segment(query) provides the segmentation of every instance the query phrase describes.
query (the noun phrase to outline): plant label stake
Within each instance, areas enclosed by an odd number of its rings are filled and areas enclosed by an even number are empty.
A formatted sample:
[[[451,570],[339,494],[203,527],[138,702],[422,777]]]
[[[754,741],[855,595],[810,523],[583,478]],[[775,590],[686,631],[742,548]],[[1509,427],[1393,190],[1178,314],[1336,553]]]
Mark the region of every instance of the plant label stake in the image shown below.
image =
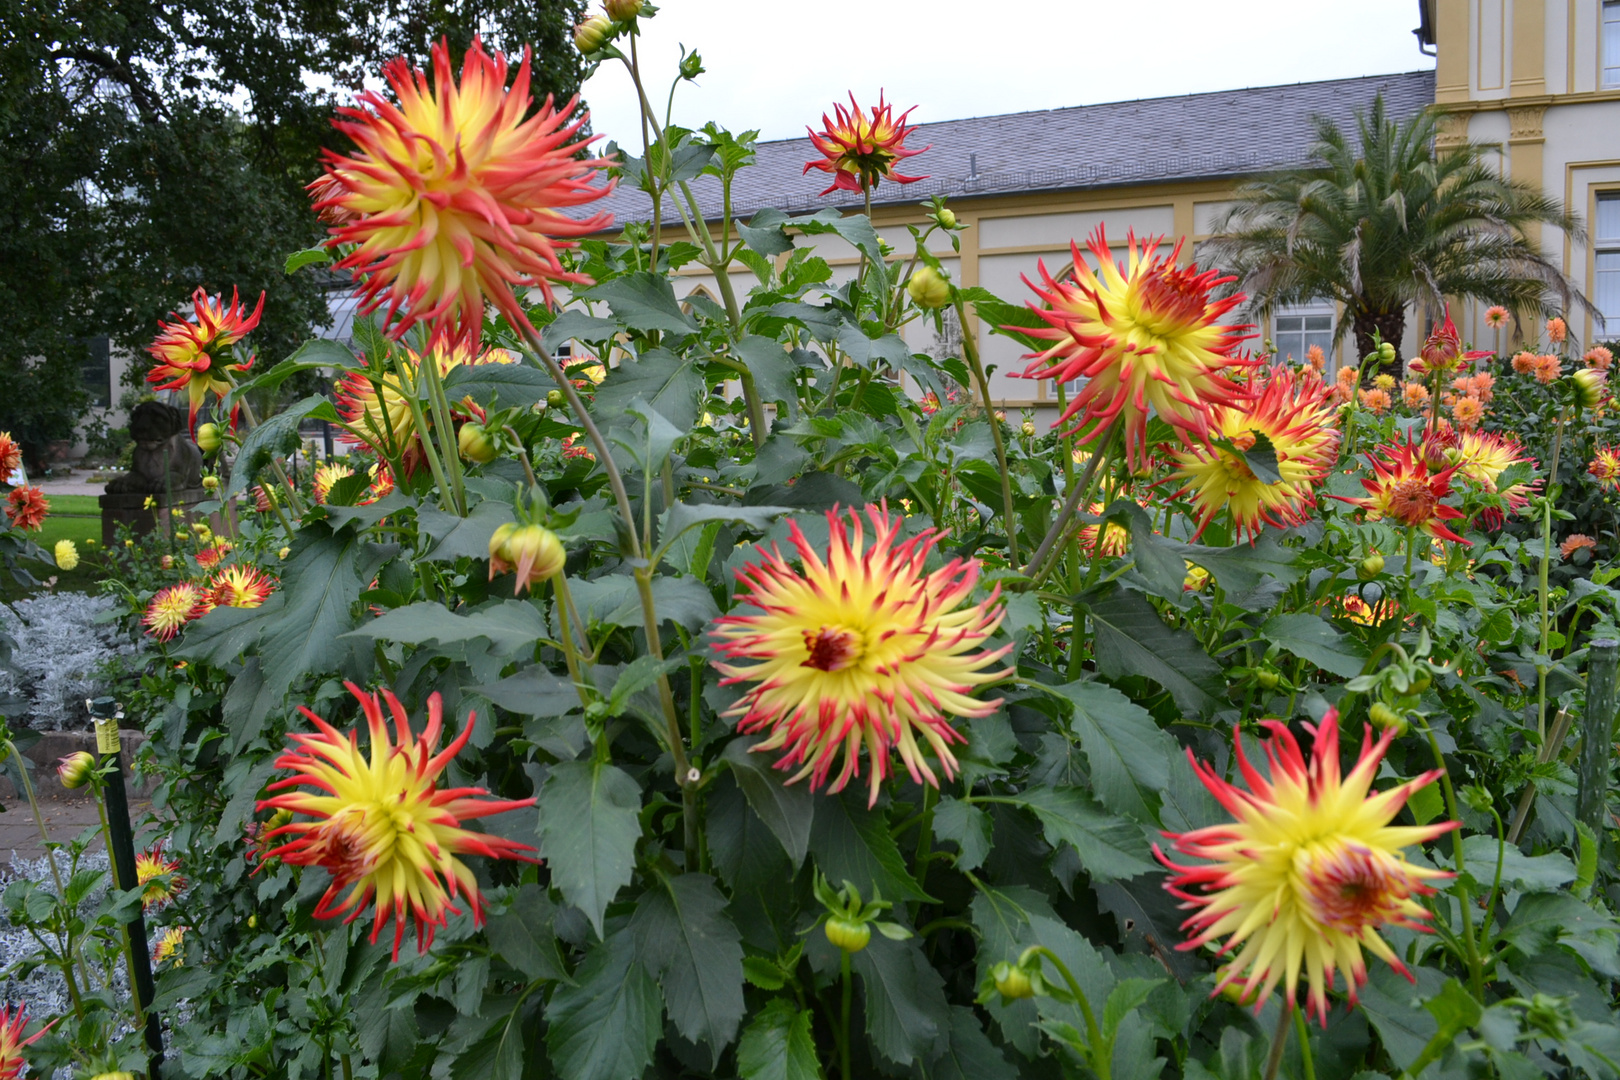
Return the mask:
[[[108,837],[116,887],[122,889],[134,888],[138,881],[130,813],[120,754],[119,721],[124,717],[120,707],[112,698],[91,699],[87,704],[95,723],[97,747],[104,766],[110,762],[112,767],[105,773],[103,795],[107,815]],[[148,1076],[156,1080],[163,1055],[161,1022],[151,1008],[155,993],[151,962],[143,911],[138,907],[134,917],[126,926],[130,952],[131,979],[138,1006],[145,1016],[145,1039],[150,1053]]]
[[[1588,656],[1588,680],[1578,775],[1577,820],[1587,825],[1600,842],[1605,833],[1604,818],[1607,803],[1610,750],[1613,740],[1616,711],[1616,676],[1620,661],[1620,643],[1612,639],[1591,641]]]

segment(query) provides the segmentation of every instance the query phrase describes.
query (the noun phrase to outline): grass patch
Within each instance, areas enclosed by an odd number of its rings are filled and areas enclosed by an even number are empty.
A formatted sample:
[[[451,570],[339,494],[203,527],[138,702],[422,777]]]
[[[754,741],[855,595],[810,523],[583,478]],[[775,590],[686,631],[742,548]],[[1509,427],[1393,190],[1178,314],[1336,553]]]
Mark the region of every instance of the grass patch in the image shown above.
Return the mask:
[[[52,494],[47,496],[52,515],[92,516],[98,519],[102,516],[97,495],[78,495]]]

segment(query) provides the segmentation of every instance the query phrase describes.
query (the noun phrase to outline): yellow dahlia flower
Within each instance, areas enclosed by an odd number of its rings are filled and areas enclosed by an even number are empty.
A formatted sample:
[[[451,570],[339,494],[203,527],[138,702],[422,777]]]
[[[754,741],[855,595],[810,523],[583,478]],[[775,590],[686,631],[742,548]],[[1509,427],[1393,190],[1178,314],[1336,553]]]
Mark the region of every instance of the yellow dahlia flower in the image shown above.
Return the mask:
[[[1446,459],[1457,466],[1456,475],[1477,484],[1488,493],[1502,495],[1512,509],[1518,510],[1524,507],[1533,488],[1540,483],[1514,485],[1505,491],[1498,491],[1498,478],[1511,466],[1521,463],[1536,464],[1519,442],[1500,434],[1469,430],[1460,432],[1454,445],[1445,450]]]
[[[265,838],[290,837],[261,857],[279,857],[289,864],[322,866],[333,880],[314,911],[320,919],[344,914],[352,922],[375,896],[374,924],[370,939],[374,944],[391,917],[395,923],[393,955],[397,959],[408,916],[414,920],[419,952],[427,952],[437,927],[445,927],[459,894],[466,897],[476,926],[483,923],[481,895],[473,873],[456,855],[467,854],[532,861],[528,845],[462,828],[462,822],[534,805],[534,799],[495,800],[480,788],[438,788],[439,777],[470,739],[473,715],[449,746],[439,750],[443,709],[438,692],[428,698],[428,724],[420,736],[413,735],[403,706],[390,691],[383,694],[395,723],[398,741],[393,743],[378,695],[346,683],[359,702],[368,724],[369,752],[360,750],[357,731],[345,736],[307,708],[300,709],[319,729],[315,734],[294,733],[288,737],[299,747],[276,758],[275,766],[295,774],[268,786],[272,792],[304,785],[314,790],[275,795],[258,803],[257,809],[287,810],[312,820],[294,820],[269,831]]]
[[[162,641],[170,641],[185,624],[209,610],[210,605],[202,590],[190,582],[182,582],[157,591],[149,602],[147,610],[142,619],[148,633]]]
[[[748,601],[762,613],[725,616],[716,621],[715,647],[727,661],[756,661],[746,667],[718,661],[724,684],[755,683],[727,715],[737,717],[739,732],[770,731],[754,750],[786,750],[777,768],[799,767],[790,783],[809,776],[812,789],[822,786],[843,755],[828,790],[839,791],[860,771],[860,749],[865,745],[869,759],[869,803],[875,802],[895,749],[914,781],[939,785],[916,740],[919,734],[932,749],[948,779],[958,768],[949,744],[965,742],[947,716],[989,716],[1001,702],[973,700],[973,689],[1007,674],[982,670],[1004,656],[1012,646],[972,653],[995,632],[1003,616],[996,589],[985,602],[963,605],[978,581],[979,561],[957,559],[930,573],[924,563],[941,535],[933,529],[901,542],[900,521],[877,507],[866,508],[873,533],[868,544],[859,512],[828,513],[829,547],[824,560],[793,522],[790,536],[803,570],[796,570],[775,546],[737,573]]]
[[[333,486],[339,481],[353,475],[353,469],[345,464],[328,461],[316,467],[313,477],[313,494],[317,503],[326,504]]]
[[[253,608],[261,606],[274,590],[277,581],[253,565],[234,564],[218,572],[211,583],[211,596],[215,606],[226,607]]]
[[[151,849],[136,855],[135,863],[137,884],[143,888],[143,906],[148,909],[172,900],[185,886],[185,879],[177,874],[180,867],[179,860],[165,857],[161,841]],[[168,881],[159,880],[167,876]]]
[[[1307,1007],[1326,1025],[1328,991],[1342,968],[1351,1004],[1367,978],[1363,948],[1411,979],[1410,973],[1377,931],[1384,924],[1426,931],[1431,914],[1415,898],[1435,892],[1429,882],[1453,875],[1407,862],[1402,848],[1431,840],[1458,826],[1457,821],[1414,827],[1390,825],[1411,795],[1443,774],[1437,769],[1378,794],[1369,789],[1396,731],[1388,728],[1375,742],[1368,727],[1359,760],[1348,775],[1340,775],[1337,713],[1330,710],[1316,729],[1309,763],[1285,723],[1267,720],[1269,780],[1246,759],[1240,739],[1235,754],[1248,790],[1226,783],[1215,770],[1188,756],[1209,791],[1237,820],[1172,836],[1174,852],[1205,862],[1187,866],[1172,862],[1155,846],[1155,854],[1176,874],[1165,887],[1196,911],[1182,926],[1193,934],[1179,949],[1198,948],[1225,936],[1220,955],[1238,951],[1222,968],[1216,994],[1241,981],[1241,999],[1261,1007],[1281,981],[1290,1007],[1295,1004],[1302,969],[1307,987]]]
[[[558,251],[574,245],[563,239],[598,233],[612,222],[607,212],[572,218],[566,211],[604,196],[612,187],[590,183],[605,161],[576,157],[588,140],[572,141],[588,121],[588,113],[574,111],[577,98],[558,110],[550,99],[532,115],[528,49],[508,91],[506,57],[488,54],[476,37],[465,55],[459,86],[452,72],[447,42],[432,48],[433,85],[401,56],[384,65],[383,74],[398,104],[369,89],[357,95],[358,108],[343,108],[335,125],[359,147],[349,157],[327,152],[327,174],[311,186],[316,211],[334,222],[331,245],[355,245],[335,266],[352,270],[361,281],[362,314],[385,306],[396,337],[418,322],[443,327],[456,337],[476,341],[481,331],[486,298],[516,326],[529,325],[513,286],[537,286],[552,303],[552,282],[589,283],[588,277],[564,270]]]
[[[75,543],[69,539],[63,539],[56,542],[54,549],[54,556],[57,567],[64,571],[72,571],[79,565],[80,557]]]
[[[351,372],[340,378],[335,389],[336,405],[343,418],[356,431],[343,433],[344,442],[365,446],[382,455],[402,459],[408,475],[426,459],[407,399],[401,394],[395,374],[384,376],[381,388],[363,373]],[[497,348],[476,352],[476,345],[436,334],[427,350],[442,380],[455,368],[463,365],[514,364],[519,360],[512,352]],[[403,348],[404,367],[415,382],[423,360],[414,350]],[[484,412],[468,399],[452,403],[453,413],[482,418]],[[372,488],[376,499],[392,489],[392,476],[384,483],[381,474]],[[348,466],[335,465],[332,469],[342,469]]]
[[[188,320],[173,311],[170,322],[159,321],[160,334],[147,350],[155,359],[146,379],[160,390],[185,390],[188,396],[190,423],[195,428],[198,411],[210,392],[223,397],[233,386],[229,372],[243,372],[252,367],[252,360],[237,364],[224,363],[230,348],[258,326],[265,298],[263,292],[252,314],[245,314],[235,288],[231,305],[225,305],[222,297],[211,297],[199,286],[192,298],[195,321]]]
[[[1053,342],[1046,350],[1035,354],[1022,376],[1068,382],[1082,377],[1087,380],[1058,422],[1075,421],[1072,431],[1085,431],[1082,443],[1098,439],[1116,418],[1124,425],[1126,451],[1133,468],[1145,467],[1148,454],[1146,426],[1150,410],[1177,429],[1189,446],[1207,439],[1210,406],[1233,404],[1242,389],[1225,374],[1226,368],[1251,366],[1256,361],[1232,355],[1245,328],[1218,324],[1219,319],[1245,300],[1241,294],[1215,300],[1211,291],[1232,278],[1178,264],[1182,244],[1159,256],[1160,238],[1139,241],[1130,233],[1127,266],[1117,265],[1101,225],[1087,243],[1099,266],[1095,273],[1072,242],[1073,276],[1059,281],[1040,262],[1041,286],[1024,279],[1044,303],[1028,305],[1049,326],[1020,332]]]
[[[175,966],[181,966],[181,962],[177,959],[186,931],[185,926],[173,926],[165,929],[160,933],[154,945],[152,957],[153,964],[160,964],[171,959],[175,959]]]
[[[1334,425],[1335,412],[1328,403],[1330,390],[1311,369],[1278,368],[1251,383],[1247,395],[1230,406],[1213,406],[1210,411],[1211,436],[1235,449],[1202,444],[1171,452],[1173,480],[1182,481],[1181,493],[1190,495],[1199,513],[1198,536],[1222,508],[1229,509],[1238,535],[1256,536],[1265,523],[1282,529],[1303,522],[1316,504],[1314,489],[1337,460],[1339,437]],[[1251,448],[1263,434],[1275,450],[1279,480],[1265,481],[1256,476],[1240,452]]]

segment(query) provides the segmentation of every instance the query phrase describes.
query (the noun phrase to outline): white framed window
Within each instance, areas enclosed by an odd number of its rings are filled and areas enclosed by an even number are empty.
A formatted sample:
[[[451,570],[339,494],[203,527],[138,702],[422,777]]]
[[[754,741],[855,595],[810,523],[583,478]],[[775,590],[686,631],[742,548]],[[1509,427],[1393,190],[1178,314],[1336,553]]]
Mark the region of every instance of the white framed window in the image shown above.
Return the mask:
[[[1592,300],[1602,315],[1600,333],[1609,337],[1620,335],[1620,191],[1598,195],[1592,231],[1595,257]],[[1605,6],[1620,8],[1620,4],[1610,4]]]
[[[1272,339],[1279,360],[1287,360],[1297,364],[1304,363],[1312,346],[1320,347],[1325,356],[1332,353],[1334,310],[1328,303],[1312,305],[1281,309],[1274,315]]]
[[[1601,40],[1602,58],[1602,86],[1620,86],[1620,0],[1607,0],[1602,6],[1602,36]]]

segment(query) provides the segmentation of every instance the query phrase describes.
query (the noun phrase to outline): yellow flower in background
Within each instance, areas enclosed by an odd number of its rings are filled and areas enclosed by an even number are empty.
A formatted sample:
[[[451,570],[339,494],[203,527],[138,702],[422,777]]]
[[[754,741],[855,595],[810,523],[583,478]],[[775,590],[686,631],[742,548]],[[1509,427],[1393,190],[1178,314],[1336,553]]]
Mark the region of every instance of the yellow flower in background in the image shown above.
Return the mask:
[[[1172,477],[1183,484],[1181,493],[1191,496],[1199,517],[1195,540],[1223,508],[1230,512],[1238,536],[1256,537],[1266,523],[1282,529],[1305,521],[1316,502],[1315,489],[1337,460],[1339,438],[1327,388],[1311,369],[1278,368],[1250,383],[1247,394],[1232,405],[1211,408],[1211,437],[1231,445],[1232,450],[1203,444],[1171,451]],[[1278,479],[1260,479],[1242,454],[1255,446],[1263,436],[1273,449]]]
[[[56,542],[54,549],[54,556],[57,567],[63,571],[72,571],[79,565],[80,559],[77,547],[71,539],[63,539]]]
[[[261,606],[274,590],[277,581],[253,565],[234,564],[218,572],[211,583],[210,591],[213,602],[218,606],[225,607],[254,608]]]
[[[1003,616],[996,589],[984,602],[966,604],[981,571],[977,559],[956,559],[929,573],[924,565],[940,534],[930,529],[902,542],[899,520],[876,506],[866,508],[872,531],[869,543],[859,512],[828,513],[829,541],[825,555],[813,549],[795,522],[790,524],[792,544],[802,568],[797,570],[775,546],[739,571],[739,599],[759,609],[761,614],[731,614],[716,620],[713,636],[724,684],[753,683],[727,717],[737,717],[740,732],[768,731],[756,752],[784,751],[777,768],[799,768],[789,783],[808,777],[813,790],[825,784],[836,793],[859,773],[862,746],[869,757],[869,803],[875,802],[896,751],[914,781],[938,786],[938,778],[923,756],[917,737],[929,744],[948,780],[958,769],[949,745],[966,741],[950,724],[949,716],[988,716],[1000,701],[978,702],[968,695],[1006,673],[983,671],[1010,651],[1011,645],[975,652],[996,630]]]
[[[181,961],[177,958],[187,929],[182,926],[173,926],[165,929],[159,934],[153,949],[152,960],[154,964],[161,964],[172,959],[176,967],[181,966]]]
[[[533,111],[528,50],[508,89],[506,57],[488,54],[476,37],[465,55],[458,85],[445,41],[432,46],[432,80],[401,57],[382,68],[394,101],[371,89],[357,94],[357,107],[341,108],[335,126],[354,141],[358,149],[347,157],[328,152],[326,174],[310,186],[316,211],[334,222],[332,245],[354,245],[335,267],[352,271],[359,280],[362,314],[384,307],[395,337],[419,322],[445,330],[454,338],[475,342],[481,333],[486,299],[517,327],[529,324],[513,286],[538,286],[551,304],[553,283],[589,283],[588,277],[565,270],[558,251],[574,246],[568,239],[598,233],[612,223],[611,214],[571,215],[570,210],[603,197],[612,186],[591,183],[605,161],[577,156],[589,140],[575,140],[589,118],[573,101],[557,110],[550,101]]]
[[[1226,782],[1216,771],[1188,755],[1207,789],[1236,820],[1171,836],[1174,852],[1200,861],[1189,866],[1173,862],[1155,847],[1155,854],[1175,874],[1166,887],[1195,911],[1183,925],[1193,935],[1179,949],[1199,948],[1223,938],[1221,954],[1236,952],[1222,967],[1216,993],[1241,983],[1241,999],[1260,1008],[1281,982],[1288,1007],[1295,1005],[1302,974],[1307,988],[1307,1007],[1326,1026],[1328,991],[1342,970],[1352,1005],[1367,977],[1364,949],[1411,978],[1403,963],[1377,931],[1386,925],[1426,931],[1431,914],[1416,898],[1434,893],[1431,883],[1453,875],[1409,862],[1403,849],[1438,837],[1460,824],[1451,821],[1419,827],[1391,825],[1411,795],[1444,774],[1437,769],[1380,793],[1370,787],[1397,730],[1389,728],[1375,742],[1368,728],[1360,758],[1348,775],[1340,775],[1337,713],[1330,710],[1317,727],[1309,762],[1285,723],[1264,721],[1271,736],[1265,747],[1270,779],[1248,762],[1239,739],[1235,753],[1248,790]]]
[[[365,716],[370,748],[361,751],[357,729],[345,736],[307,708],[299,710],[318,728],[314,734],[295,733],[288,736],[297,747],[276,758],[276,767],[294,774],[269,786],[271,793],[306,785],[310,790],[277,794],[258,803],[257,809],[285,810],[301,816],[266,833],[266,838],[287,838],[261,857],[278,857],[290,864],[320,866],[331,875],[331,884],[315,908],[315,917],[356,919],[375,897],[375,918],[370,939],[374,944],[391,918],[395,924],[393,955],[396,960],[408,921],[413,919],[420,953],[426,951],[451,914],[461,914],[454,901],[465,896],[476,926],[483,922],[481,894],[472,870],[456,856],[466,854],[531,861],[532,847],[490,834],[465,830],[462,822],[534,805],[535,799],[495,800],[479,788],[438,788],[441,776],[472,735],[472,715],[457,737],[441,751],[442,705],[438,692],[428,698],[428,723],[421,735],[414,735],[402,704],[387,690],[382,699],[347,682]],[[385,700],[394,721],[398,741],[392,741],[382,707]]]
[[[143,907],[149,909],[172,900],[185,886],[185,880],[177,874],[180,867],[179,860],[165,857],[161,841],[150,850],[137,854],[135,862],[137,884],[143,887]],[[159,880],[167,876],[168,881]]]

